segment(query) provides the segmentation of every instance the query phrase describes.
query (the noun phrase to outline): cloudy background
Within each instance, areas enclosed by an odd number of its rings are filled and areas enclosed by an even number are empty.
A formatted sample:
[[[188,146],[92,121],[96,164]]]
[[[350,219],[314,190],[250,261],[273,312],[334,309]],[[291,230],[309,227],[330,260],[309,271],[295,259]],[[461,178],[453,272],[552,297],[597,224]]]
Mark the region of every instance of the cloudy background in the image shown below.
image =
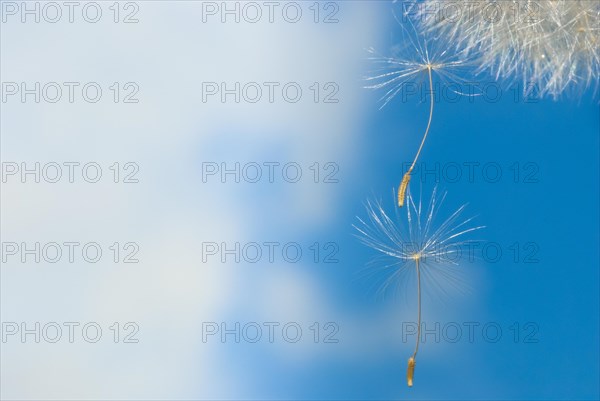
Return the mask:
[[[372,284],[356,275],[375,254],[353,238],[355,215],[364,215],[363,202],[370,197],[387,199],[399,181],[402,162],[410,160],[427,117],[427,104],[417,97],[399,100],[380,112],[378,95],[365,90],[363,78],[370,68],[366,60],[371,46],[388,53],[397,45],[397,26],[387,2],[277,3],[269,22],[269,6],[229,2],[227,8],[239,7],[239,22],[222,12],[223,2],[120,2],[118,17],[112,2],[98,2],[102,15],[95,24],[84,20],[83,2],[69,23],[67,6],[54,24],[55,10],[33,2],[26,5],[40,10],[40,23],[31,14],[21,21],[22,3],[2,2],[1,49],[1,155],[4,174],[2,183],[1,234],[4,248],[1,273],[1,397],[4,399],[590,399],[598,396],[598,107],[591,95],[578,101],[526,101],[508,89],[499,101],[463,99],[456,103],[441,102],[425,157],[429,167],[463,162],[500,165],[503,179],[495,181],[478,169],[473,180],[425,176],[412,184],[429,194],[436,182],[449,192],[448,210],[469,201],[469,210],[489,229],[480,236],[499,245],[505,256],[493,263],[482,257],[465,267],[472,288],[467,296],[425,297],[424,318],[431,329],[439,322],[439,342],[433,334],[422,347],[413,390],[405,388],[405,368],[415,337],[403,338],[402,324],[416,319],[413,292],[397,299],[377,300],[369,290]],[[70,264],[64,244],[59,262],[21,260],[22,244],[99,243],[103,257],[96,264],[85,261],[78,246]],[[21,100],[21,84],[58,82],[64,93],[55,104],[46,100],[55,96],[50,86],[37,104],[32,93]],[[264,90],[258,102],[248,101],[257,85],[236,96],[206,95],[206,88],[256,83]],[[263,256],[253,264],[254,253],[241,254],[239,264],[221,245],[260,243]],[[102,168],[102,176],[95,184],[82,178],[81,166],[93,162]],[[82,98],[82,87],[92,81],[102,88],[102,95],[96,104]],[[81,328],[92,321],[102,329],[102,337],[94,344],[83,337]],[[452,321],[465,329],[456,343],[444,339],[442,329]],[[240,325],[240,342],[231,334],[206,336],[208,328]],[[61,165],[63,176],[56,184],[44,178],[42,166]],[[281,89],[289,82],[303,90],[297,102],[287,101]],[[492,323],[503,331],[497,343],[488,340],[480,327]],[[282,329],[289,322],[303,331],[298,342],[287,341]],[[302,256],[293,264],[283,250],[286,243],[302,249]],[[40,343],[32,333],[21,340],[22,323],[32,330],[40,322]],[[23,162],[29,169],[40,163],[40,183],[32,173],[21,178]],[[62,327],[62,338],[52,344],[51,321]],[[240,166],[239,184],[233,174],[222,175],[222,167]],[[475,322],[478,326],[473,343],[469,341],[465,323]],[[70,184],[64,162],[79,162]],[[78,322],[71,344],[65,322]],[[69,102],[66,82],[75,82],[74,100]],[[262,327],[262,337],[255,344],[252,323]],[[269,342],[266,321],[275,324],[274,341]],[[265,243],[277,243],[272,263]],[[138,263],[122,263],[132,249]],[[272,103],[264,82],[275,83]],[[136,327],[135,344],[124,339]],[[119,243],[118,263],[114,261],[113,243]],[[253,183],[257,164],[263,176]],[[523,260],[534,250],[533,264]],[[94,18],[95,7],[89,8],[87,18]],[[210,176],[207,169],[215,166],[220,170]]]

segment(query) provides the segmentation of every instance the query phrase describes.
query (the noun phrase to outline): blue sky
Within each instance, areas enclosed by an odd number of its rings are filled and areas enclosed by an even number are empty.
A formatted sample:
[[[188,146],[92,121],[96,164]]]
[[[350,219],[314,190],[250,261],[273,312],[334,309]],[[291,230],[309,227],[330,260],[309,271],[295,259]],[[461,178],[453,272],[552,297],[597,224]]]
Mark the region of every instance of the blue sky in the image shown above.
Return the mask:
[[[599,298],[598,222],[599,218],[599,110],[596,96],[588,92],[581,98],[553,100],[515,101],[513,90],[504,85],[501,101],[490,102],[483,98],[464,98],[455,103],[437,102],[430,135],[421,159],[422,165],[434,170],[439,162],[440,181],[438,185],[457,204],[468,202],[470,210],[486,228],[478,237],[500,245],[504,253],[499,262],[482,261],[472,284],[482,287],[463,315],[450,314],[457,321],[498,322],[507,337],[511,324],[535,323],[537,344],[506,341],[455,345],[451,358],[443,361],[426,361],[427,345],[423,347],[421,364],[417,364],[416,380],[420,383],[409,392],[403,389],[404,360],[388,360],[385,375],[388,385],[373,389],[374,396],[382,398],[399,396],[410,399],[597,399],[599,395]],[[374,110],[365,126],[365,143],[360,155],[364,166],[351,181],[361,189],[353,188],[354,208],[347,213],[361,215],[360,199],[388,193],[401,180],[401,162],[410,162],[421,137],[427,119],[428,103],[397,100],[380,112]],[[366,260],[372,251],[355,247],[348,258]],[[423,176],[422,186],[430,190],[435,184],[432,174]],[[471,182],[465,162],[475,167]],[[515,264],[515,244],[521,251]],[[498,167],[503,175],[494,183]],[[462,178],[455,178],[455,171],[462,172]],[[419,182],[412,182],[412,188],[419,188]]]
[[[458,370],[451,361],[431,369],[422,362],[417,369],[417,380],[424,380],[409,393],[401,392],[410,398],[461,399],[592,399],[598,398],[598,314],[599,261],[598,256],[598,186],[599,112],[597,103],[589,95],[582,100],[540,101],[533,103],[515,103],[511,98],[494,103],[464,101],[453,104],[438,104],[429,139],[420,161],[432,168],[439,161],[442,180],[438,185],[449,192],[449,197],[459,203],[469,202],[469,210],[479,215],[478,221],[487,227],[478,237],[501,245],[505,256],[497,263],[482,263],[480,281],[473,284],[484,287],[461,321],[497,322],[505,329],[517,322],[522,325],[533,321],[539,329],[537,343],[464,344],[456,346],[455,360],[462,361]],[[396,102],[380,113],[373,113],[365,154],[365,173],[358,182],[363,189],[363,196],[389,191],[400,179],[398,160],[410,161],[426,118],[427,104],[415,105]],[[504,176],[495,184],[493,176],[475,168],[474,183],[468,182],[466,166],[462,168],[463,177],[456,182],[449,169],[444,176],[442,168],[465,162],[491,164],[493,173],[499,165]],[[402,375],[403,363],[389,368],[387,376]],[[402,127],[417,127],[410,140],[397,132],[402,129],[407,136],[411,130]],[[515,264],[513,251],[515,242],[522,251]],[[368,250],[354,250],[363,258],[368,258]],[[423,186],[434,185],[431,174]],[[393,397],[389,392],[378,396]],[[357,201],[355,212],[361,214]]]

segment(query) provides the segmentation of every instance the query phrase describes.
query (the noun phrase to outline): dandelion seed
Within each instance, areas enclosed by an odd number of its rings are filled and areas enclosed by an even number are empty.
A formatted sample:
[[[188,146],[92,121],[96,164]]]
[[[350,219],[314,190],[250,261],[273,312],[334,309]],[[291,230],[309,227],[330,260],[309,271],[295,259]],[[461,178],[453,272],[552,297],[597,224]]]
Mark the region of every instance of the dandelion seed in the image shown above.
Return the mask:
[[[470,227],[473,217],[464,219],[461,217],[466,205],[461,206],[440,224],[437,224],[438,212],[446,199],[446,193],[438,197],[435,188],[427,206],[423,205],[420,198],[417,203],[408,191],[406,197],[407,204],[405,218],[396,210],[395,220],[389,217],[380,203],[367,203],[367,220],[359,219],[359,224],[353,226],[358,230],[360,241],[377,251],[390,260],[381,268],[385,274],[385,280],[378,292],[385,291],[395,284],[399,284],[407,275],[415,273],[417,289],[417,319],[418,325],[416,342],[413,354],[408,360],[407,377],[407,385],[412,387],[421,331],[421,290],[422,282],[427,282],[443,290],[443,284],[461,285],[454,274],[459,262],[450,255],[460,252],[460,247],[473,241],[463,239],[466,234],[483,228],[483,226]]]
[[[410,357],[408,361],[407,376],[407,384],[409,387],[413,387],[414,370],[415,369],[416,361],[414,357]]]
[[[412,172],[422,151],[430,130],[432,121],[435,101],[434,82],[433,78],[434,74],[443,82],[461,82],[458,71],[469,66],[468,60],[461,54],[451,52],[449,45],[438,37],[432,37],[428,39],[420,37],[414,25],[409,19],[406,24],[398,21],[402,29],[403,37],[402,43],[407,47],[397,55],[389,57],[378,55],[374,49],[368,49],[373,56],[370,60],[381,67],[365,80],[371,83],[365,88],[372,89],[382,89],[386,91],[381,99],[383,103],[382,108],[391,102],[408,84],[425,77],[429,86],[428,94],[430,99],[428,122],[419,147],[410,167],[403,177],[398,190],[398,206],[403,207]],[[454,91],[459,94],[464,95],[465,93]]]

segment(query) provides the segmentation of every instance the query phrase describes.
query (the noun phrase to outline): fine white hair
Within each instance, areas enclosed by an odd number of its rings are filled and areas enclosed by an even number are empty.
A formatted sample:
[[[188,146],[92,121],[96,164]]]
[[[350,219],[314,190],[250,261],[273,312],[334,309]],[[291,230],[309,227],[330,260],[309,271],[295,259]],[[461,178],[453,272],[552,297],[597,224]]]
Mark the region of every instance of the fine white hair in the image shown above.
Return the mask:
[[[600,73],[600,0],[515,0],[511,1],[477,0],[467,2],[447,0],[425,0],[421,2],[404,2],[404,13],[417,20],[424,32],[441,36],[453,43],[460,52],[475,59],[479,67],[479,72],[490,71],[497,80],[501,79],[519,83],[525,92],[536,90],[540,96],[548,95],[556,99],[567,93],[579,93],[591,87],[597,92]]]

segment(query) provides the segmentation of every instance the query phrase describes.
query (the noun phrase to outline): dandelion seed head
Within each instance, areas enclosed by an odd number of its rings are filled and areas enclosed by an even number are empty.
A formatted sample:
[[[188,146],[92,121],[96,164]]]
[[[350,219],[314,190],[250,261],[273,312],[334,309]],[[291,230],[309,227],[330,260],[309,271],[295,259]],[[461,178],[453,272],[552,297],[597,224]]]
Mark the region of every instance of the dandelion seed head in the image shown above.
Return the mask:
[[[474,59],[478,65],[477,72],[489,71],[497,79],[503,79],[510,83],[519,82],[526,93],[536,90],[539,96],[547,95],[555,99],[564,94],[580,93],[591,87],[597,94],[600,72],[600,2],[596,0],[516,0],[510,1],[480,0],[473,2],[451,2],[436,0],[425,0],[410,7],[410,14],[419,21],[419,26],[429,35],[446,37],[459,52]]]

